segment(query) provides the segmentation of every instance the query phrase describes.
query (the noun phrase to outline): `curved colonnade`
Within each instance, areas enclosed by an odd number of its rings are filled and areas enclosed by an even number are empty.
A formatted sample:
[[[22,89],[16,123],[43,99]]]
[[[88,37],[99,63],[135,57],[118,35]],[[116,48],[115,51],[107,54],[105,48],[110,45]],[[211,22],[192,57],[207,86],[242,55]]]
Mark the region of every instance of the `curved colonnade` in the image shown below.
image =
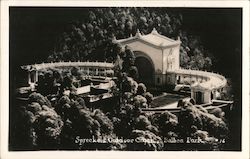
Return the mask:
[[[225,77],[219,74],[211,72],[195,70],[187,69],[180,69],[175,71],[175,72],[177,75],[186,76],[192,76],[194,79],[199,80],[195,82],[199,82],[199,86],[206,89],[220,89],[224,87],[227,83],[227,81]]]
[[[195,70],[185,69],[180,69],[175,71],[178,80],[178,76],[183,79],[186,77],[192,78],[192,82],[194,79],[196,82],[190,85],[191,89],[191,98],[195,99],[197,102],[197,92],[202,92],[203,100],[201,103],[197,103],[197,104],[202,106],[208,111],[216,108],[220,108],[224,110],[228,110],[227,109],[231,110],[232,108],[233,101],[216,100],[215,95],[217,91],[220,92],[222,91],[223,87],[225,87],[227,83],[227,81],[225,77],[219,74],[211,72]],[[149,113],[153,112],[154,113],[161,113],[167,110],[168,111],[172,113],[177,114],[181,111],[181,107],[177,107],[177,101],[175,107],[169,107],[163,106],[165,107],[148,108],[144,108],[143,107],[142,112]],[[213,97],[210,96],[213,95]]]
[[[88,62],[90,61],[84,62],[79,61],[77,62],[63,62],[47,63],[36,64],[30,65],[22,66],[22,68],[28,70],[32,69],[36,69],[37,71],[43,69],[53,68],[68,67],[93,67],[108,68],[112,69],[114,66],[114,64],[113,63],[101,62]]]
[[[215,73],[203,71],[186,69],[178,69],[172,73],[176,74],[177,80],[176,84],[181,83],[183,83],[184,78],[190,78],[190,82],[192,79],[192,84],[190,85],[191,89],[191,98],[194,98],[199,104],[206,103],[211,103],[211,99],[215,99],[216,93],[217,92],[221,92],[223,88],[227,83],[227,81],[225,77],[221,75]],[[37,64],[22,66],[23,69],[28,71],[29,75],[29,83],[31,87],[34,87],[36,82],[38,81],[38,73],[40,70],[52,68],[66,68],[79,67],[81,71],[82,71],[87,75],[94,77],[96,76],[98,77],[102,77],[113,76],[114,70],[113,72],[114,65],[113,63],[101,62],[83,62],[77,61],[79,62],[67,62],[45,63]]]
[[[98,76],[105,77],[112,77],[114,73],[113,69],[114,65],[113,63],[101,62],[92,62],[86,61],[88,62],[83,62],[77,61],[79,62],[63,62],[47,63],[35,64],[31,65],[21,66],[21,68],[27,71],[28,71],[28,82],[30,85],[31,86],[35,84],[38,80],[38,72],[44,69],[59,68],[66,68],[79,67],[79,69],[87,75],[90,76],[95,76],[100,77]]]
[[[196,104],[212,103],[213,98],[214,99],[216,99],[220,96],[220,92],[222,92],[224,86],[225,87],[227,83],[227,82],[226,78],[224,76],[211,72],[202,71],[196,70],[180,69],[175,71],[176,75],[179,80],[178,82],[182,82],[184,80],[182,79],[186,77],[190,78],[191,98],[192,98],[198,103]]]

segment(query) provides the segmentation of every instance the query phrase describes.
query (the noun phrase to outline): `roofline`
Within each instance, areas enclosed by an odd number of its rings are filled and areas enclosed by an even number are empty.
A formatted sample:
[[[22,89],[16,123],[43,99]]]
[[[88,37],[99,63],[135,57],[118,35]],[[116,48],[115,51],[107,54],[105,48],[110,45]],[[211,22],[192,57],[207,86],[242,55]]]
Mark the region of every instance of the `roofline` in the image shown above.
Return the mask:
[[[168,40],[172,42],[178,42],[178,40],[176,40],[172,39],[160,34],[156,31],[153,30],[151,33],[147,34],[148,35],[153,34],[151,35],[155,35],[164,39]],[[145,34],[145,36],[146,36],[146,35]]]
[[[175,42],[172,44],[164,46],[160,46],[150,43],[150,42],[139,37],[134,37],[136,36],[125,39],[114,40],[114,42],[118,42],[120,43],[127,44],[135,41],[139,41],[145,44],[150,45],[158,49],[163,49],[170,48],[174,46],[177,46],[181,44],[181,41],[177,41],[173,40]],[[167,38],[166,36],[165,38]]]
[[[113,63],[101,62],[91,62],[87,61],[83,62],[77,61],[79,62],[65,62],[61,61],[63,62],[46,63],[42,63],[38,64],[26,65],[20,67],[24,70],[33,70],[31,69],[38,70],[50,68],[54,68],[67,67],[96,67],[109,68],[113,68],[114,66],[114,64]]]

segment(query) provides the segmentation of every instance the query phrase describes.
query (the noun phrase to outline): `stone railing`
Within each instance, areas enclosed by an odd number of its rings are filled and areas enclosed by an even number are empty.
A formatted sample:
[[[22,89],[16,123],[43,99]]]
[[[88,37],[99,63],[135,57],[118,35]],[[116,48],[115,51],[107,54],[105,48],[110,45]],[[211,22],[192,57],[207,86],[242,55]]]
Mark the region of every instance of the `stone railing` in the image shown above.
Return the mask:
[[[48,68],[52,68],[69,67],[92,67],[109,68],[113,68],[114,66],[114,64],[113,63],[101,62],[92,62],[86,61],[88,62],[83,62],[77,61],[79,62],[63,62],[47,63],[36,64],[30,65],[22,66],[22,68],[27,70],[34,69],[39,70]]]
[[[183,69],[178,69],[180,70],[176,70],[175,72],[180,75],[186,75],[195,77],[200,76],[198,77],[203,77],[207,79],[205,82],[200,83],[201,86],[205,88],[215,89],[219,89],[224,87],[227,83],[227,81],[225,77],[219,74],[211,72],[197,70]]]

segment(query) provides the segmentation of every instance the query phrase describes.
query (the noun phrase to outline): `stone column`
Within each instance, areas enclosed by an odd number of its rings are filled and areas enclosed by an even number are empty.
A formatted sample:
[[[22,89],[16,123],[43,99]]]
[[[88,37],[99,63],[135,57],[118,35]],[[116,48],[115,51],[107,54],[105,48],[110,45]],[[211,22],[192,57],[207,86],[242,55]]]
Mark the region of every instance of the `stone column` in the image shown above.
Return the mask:
[[[31,78],[30,71],[28,71],[28,84],[32,83],[31,82]]]
[[[38,71],[36,69],[35,74],[35,79],[34,83],[38,82]]]
[[[191,98],[192,98],[196,101],[195,93],[194,89],[191,88]]]
[[[89,67],[87,67],[87,74],[89,77]]]
[[[203,92],[203,103],[210,103],[211,101],[211,91],[206,90],[206,91]]]
[[[107,71],[106,73],[107,69],[104,69],[104,76],[107,77]]]
[[[98,73],[98,68],[96,68],[96,73],[95,73],[97,77]]]

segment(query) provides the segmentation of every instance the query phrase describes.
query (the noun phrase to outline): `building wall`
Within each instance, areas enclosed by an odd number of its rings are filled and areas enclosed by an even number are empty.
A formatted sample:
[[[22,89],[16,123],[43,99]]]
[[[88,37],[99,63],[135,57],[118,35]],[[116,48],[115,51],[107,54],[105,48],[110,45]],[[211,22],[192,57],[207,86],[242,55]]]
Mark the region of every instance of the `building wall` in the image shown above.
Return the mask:
[[[197,102],[199,97],[197,96],[197,92],[201,92],[201,103],[199,103],[197,104],[210,103],[211,101],[211,90],[204,89],[200,89],[192,88],[191,91],[191,98],[192,98]]]
[[[154,68],[155,73],[153,78],[154,80],[154,85],[159,86],[173,85],[180,84],[186,84],[191,85],[196,82],[201,83],[209,82],[210,80],[211,86],[215,85],[216,89],[220,88],[224,86],[226,81],[223,76],[212,73],[202,71],[190,70],[184,70],[180,68],[180,44],[166,47],[156,46],[150,43],[145,42],[140,39],[132,39],[134,40],[124,41],[121,43],[124,48],[127,44],[134,51],[138,51],[143,53],[144,57],[148,58],[151,62]],[[191,96],[197,99],[196,94],[197,92],[201,92],[201,96],[198,97],[202,103],[207,103],[211,102],[211,89],[206,87],[200,90],[191,90]]]
[[[166,81],[167,79],[166,83],[169,85],[176,85],[176,75],[173,71],[173,73],[168,72],[170,73],[167,73],[166,78],[167,78]]]
[[[163,59],[162,58],[162,54],[163,54],[162,50],[159,49],[155,47],[153,47],[143,43],[144,42],[138,41],[134,41],[131,43],[122,43],[122,46],[125,47],[126,45],[130,47],[134,52],[139,51],[137,52],[142,52],[149,56],[150,57],[154,65],[155,72],[160,70],[161,72],[163,71],[162,68],[163,65],[162,64]]]
[[[179,69],[179,49],[180,45],[175,46],[167,48],[160,48],[151,46],[140,41],[132,41],[134,42],[126,43],[121,43],[123,47],[128,46],[132,49],[135,53],[135,56],[144,56],[142,55],[137,55],[136,52],[140,52],[146,55],[143,57],[145,57],[152,61],[152,64],[154,68],[155,73],[153,79],[154,77],[154,85],[158,86],[170,84],[172,85],[175,84],[175,79],[176,81],[175,74],[173,73],[168,73],[169,71],[173,71]]]
[[[178,70],[179,68],[179,51],[180,45],[176,45],[178,46],[169,47],[171,48],[166,48],[164,49],[163,60],[163,70],[164,74],[165,74],[170,71],[171,72],[175,70]]]

